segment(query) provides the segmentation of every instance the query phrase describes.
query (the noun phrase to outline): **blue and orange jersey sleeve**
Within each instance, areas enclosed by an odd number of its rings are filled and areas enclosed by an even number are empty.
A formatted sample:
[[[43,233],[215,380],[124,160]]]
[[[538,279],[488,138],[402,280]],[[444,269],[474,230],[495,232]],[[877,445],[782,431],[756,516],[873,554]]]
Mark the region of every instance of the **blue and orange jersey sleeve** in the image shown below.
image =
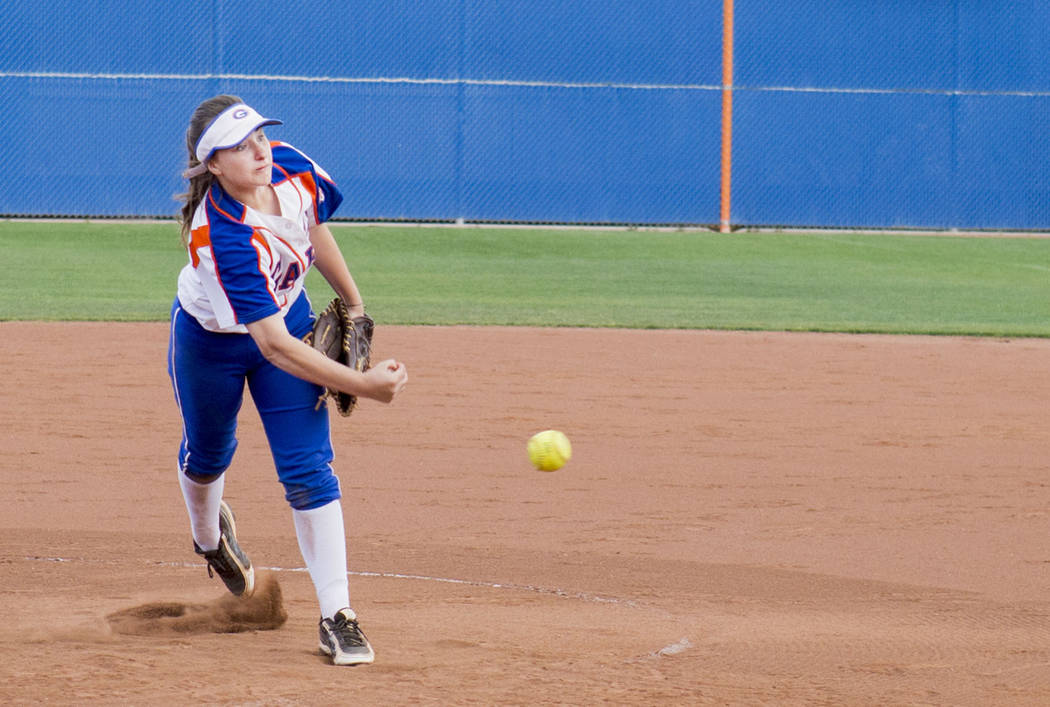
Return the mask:
[[[275,141],[271,143],[273,153],[274,167],[274,184],[283,179],[295,179],[310,192],[314,202],[313,211],[314,223],[324,223],[330,219],[343,201],[343,196],[335,183],[319,165],[302,152],[286,143]]]
[[[195,238],[207,237],[210,243],[216,278],[238,324],[247,324],[279,312],[274,283],[270,273],[273,258],[265,239],[251,226],[243,222],[245,207],[215,186],[207,196],[207,234],[193,234]]]

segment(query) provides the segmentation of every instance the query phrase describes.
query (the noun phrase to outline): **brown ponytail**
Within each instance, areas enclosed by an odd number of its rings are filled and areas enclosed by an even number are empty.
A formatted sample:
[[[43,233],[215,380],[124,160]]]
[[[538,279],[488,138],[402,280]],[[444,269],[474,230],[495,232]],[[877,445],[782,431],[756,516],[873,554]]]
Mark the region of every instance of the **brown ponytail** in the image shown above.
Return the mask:
[[[200,164],[194,153],[194,148],[203,132],[219,114],[232,105],[243,102],[238,96],[223,94],[205,100],[195,109],[186,132],[186,142],[189,156],[187,167],[192,168]],[[177,218],[180,225],[183,244],[188,246],[193,216],[198,206],[212,185],[214,177],[209,170],[201,174],[190,178],[187,192],[176,197],[183,205]]]

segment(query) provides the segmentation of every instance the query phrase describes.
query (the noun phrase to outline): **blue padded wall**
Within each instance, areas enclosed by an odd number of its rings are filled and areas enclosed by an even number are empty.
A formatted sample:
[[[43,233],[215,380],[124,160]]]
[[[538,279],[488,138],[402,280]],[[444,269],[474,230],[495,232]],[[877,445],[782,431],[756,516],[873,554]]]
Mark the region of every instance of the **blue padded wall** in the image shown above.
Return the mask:
[[[519,2],[371,0],[294,5],[266,0],[209,0],[188,5],[158,0],[47,3],[0,3],[0,90],[6,114],[0,124],[0,158],[13,167],[0,178],[0,215],[165,216],[175,213],[185,158],[184,125],[198,101],[220,92],[238,93],[264,113],[286,121],[269,135],[294,143],[317,159],[343,187],[347,197],[339,218],[359,219],[715,225],[719,219],[722,31],[722,0]],[[1050,227],[1050,167],[1047,123],[1050,77],[1050,5],[1038,3],[790,0],[782,3],[736,0],[732,222],[746,226],[1044,229]]]

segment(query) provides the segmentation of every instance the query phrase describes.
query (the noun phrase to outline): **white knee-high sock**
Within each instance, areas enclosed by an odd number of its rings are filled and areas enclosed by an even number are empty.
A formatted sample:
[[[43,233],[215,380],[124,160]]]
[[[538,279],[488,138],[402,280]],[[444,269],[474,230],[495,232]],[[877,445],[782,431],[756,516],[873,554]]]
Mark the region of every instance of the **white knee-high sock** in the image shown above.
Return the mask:
[[[349,606],[349,594],[347,570],[346,544],[341,504],[338,499],[320,507],[308,510],[292,510],[297,537],[302,555],[314,584],[323,618],[332,618],[339,610]]]
[[[208,551],[218,549],[220,535],[219,526],[219,510],[224,488],[224,476],[221,475],[209,484],[201,484],[190,479],[179,469],[179,480],[189,517],[194,541],[203,550]]]

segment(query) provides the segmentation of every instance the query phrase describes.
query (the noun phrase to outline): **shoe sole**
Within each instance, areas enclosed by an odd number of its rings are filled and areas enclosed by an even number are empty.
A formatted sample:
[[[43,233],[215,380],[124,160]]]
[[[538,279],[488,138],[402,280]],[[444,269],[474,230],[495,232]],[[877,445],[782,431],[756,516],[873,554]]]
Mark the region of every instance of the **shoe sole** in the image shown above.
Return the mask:
[[[334,665],[343,666],[347,666],[373,663],[375,656],[374,651],[370,650],[367,655],[350,655],[344,654],[338,657],[334,655],[330,648],[325,643],[319,643],[319,650],[321,654],[329,657]]]
[[[225,521],[230,536],[236,541],[236,529],[235,518],[232,510],[223,499],[220,503],[220,518]],[[254,582],[254,567],[250,566],[242,569],[245,580],[245,588],[238,596],[249,597],[253,595],[255,587]],[[230,555],[235,561],[239,561],[235,554],[231,552]]]

